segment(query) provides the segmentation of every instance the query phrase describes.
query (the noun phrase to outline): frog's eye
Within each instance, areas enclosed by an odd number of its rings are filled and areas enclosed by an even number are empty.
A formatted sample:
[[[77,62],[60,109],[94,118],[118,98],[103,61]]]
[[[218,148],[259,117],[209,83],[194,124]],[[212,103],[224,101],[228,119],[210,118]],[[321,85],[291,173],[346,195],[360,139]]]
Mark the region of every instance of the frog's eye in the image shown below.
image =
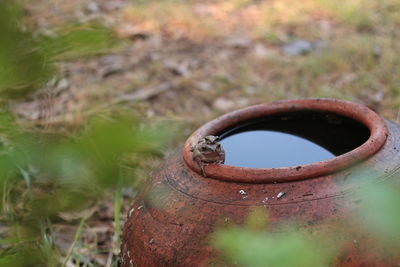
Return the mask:
[[[201,147],[200,150],[203,151],[207,151],[207,147]]]
[[[218,150],[221,146],[220,144],[217,144],[217,145]]]

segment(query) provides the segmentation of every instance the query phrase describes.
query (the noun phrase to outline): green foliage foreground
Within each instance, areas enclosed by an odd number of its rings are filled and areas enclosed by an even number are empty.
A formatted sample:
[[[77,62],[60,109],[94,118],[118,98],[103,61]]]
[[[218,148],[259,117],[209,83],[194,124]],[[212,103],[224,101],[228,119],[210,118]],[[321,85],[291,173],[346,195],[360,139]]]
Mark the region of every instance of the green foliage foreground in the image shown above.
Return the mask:
[[[115,223],[116,246],[118,247],[120,226],[119,219],[122,187],[134,185],[138,165],[148,156],[160,156],[160,149],[168,137],[170,130],[161,125],[146,124],[130,115],[114,115],[102,119],[94,117],[78,132],[67,134],[44,134],[24,127],[18,123],[7,107],[10,99],[25,97],[39,89],[57,73],[55,67],[57,60],[80,56],[91,56],[109,48],[114,42],[110,30],[98,24],[74,25],[56,31],[51,37],[38,35],[34,36],[22,23],[22,10],[15,3],[2,1],[0,5],[0,28],[3,37],[0,43],[0,95],[2,99],[0,106],[0,225],[5,225],[9,230],[6,235],[1,237],[0,246],[0,266],[54,266],[65,265],[72,250],[65,259],[55,247],[54,240],[53,224],[62,221],[62,214],[69,214],[71,221],[82,218],[74,242],[76,242],[84,224],[84,216],[79,213],[95,206],[97,201],[107,192],[115,191],[116,214]]]
[[[273,234],[266,231],[256,231],[248,229],[238,228],[233,228],[226,230],[222,230],[216,234],[215,246],[221,249],[226,258],[240,266],[251,266],[255,267],[276,266],[295,266],[299,267],[320,266],[328,266],[332,256],[329,250],[325,250],[320,248],[317,240],[311,240],[297,231],[292,231],[282,234]]]
[[[1,177],[0,184],[1,208],[3,212],[3,219],[12,225],[12,233],[2,242],[10,245],[7,250],[3,251],[2,260],[19,259],[28,259],[35,262],[35,257],[25,255],[26,253],[40,255],[38,262],[46,263],[52,266],[51,262],[58,262],[51,258],[58,254],[47,236],[51,230],[51,223],[58,221],[61,213],[80,211],[92,207],[107,189],[120,190],[122,186],[132,185],[135,177],[135,169],[137,161],[128,156],[138,153],[142,156],[157,154],[166,136],[166,131],[160,128],[156,131],[126,118],[119,118],[109,122],[95,120],[90,123],[82,133],[66,137],[49,137],[37,135],[14,133],[15,139],[15,145],[3,148],[0,158],[0,165]],[[15,128],[11,128],[8,132],[12,132]]]

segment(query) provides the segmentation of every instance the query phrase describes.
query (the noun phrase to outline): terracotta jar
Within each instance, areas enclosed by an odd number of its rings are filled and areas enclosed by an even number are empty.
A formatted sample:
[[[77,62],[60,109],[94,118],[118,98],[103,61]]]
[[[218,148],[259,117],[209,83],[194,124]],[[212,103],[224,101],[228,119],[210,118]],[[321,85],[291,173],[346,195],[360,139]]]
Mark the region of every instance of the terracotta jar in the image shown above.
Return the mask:
[[[153,173],[143,189],[134,200],[123,231],[122,254],[122,266],[205,266],[216,257],[216,252],[208,243],[208,239],[218,223],[226,220],[241,225],[252,206],[260,206],[265,208],[271,225],[278,225],[289,220],[301,222],[304,228],[321,229],[333,229],[332,222],[341,218],[350,210],[360,204],[357,200],[351,201],[351,194],[371,183],[393,180],[398,172],[400,160],[399,126],[378,116],[376,113],[364,106],[350,102],[328,99],[301,99],[275,102],[248,107],[224,115],[203,125],[188,138],[181,152],[165,161],[163,165]],[[191,148],[202,138],[208,135],[225,135],[231,131],[258,121],[281,127],[292,120],[311,121],[324,125],[316,130],[300,126],[292,130],[297,136],[305,136],[316,142],[323,142],[337,156],[330,159],[303,165],[273,168],[254,168],[231,166],[224,164],[210,164],[204,166],[204,175],[193,158]],[[392,266],[397,259],[379,256],[379,249],[375,250],[377,255],[350,243],[336,265],[343,266]],[[344,131],[336,133],[330,130],[331,126],[340,129]],[[367,242],[371,237],[364,233],[361,238]],[[331,137],[321,141],[321,131],[325,131],[322,136]],[[369,174],[367,179],[359,175],[364,172]],[[347,142],[347,150],[340,147]]]

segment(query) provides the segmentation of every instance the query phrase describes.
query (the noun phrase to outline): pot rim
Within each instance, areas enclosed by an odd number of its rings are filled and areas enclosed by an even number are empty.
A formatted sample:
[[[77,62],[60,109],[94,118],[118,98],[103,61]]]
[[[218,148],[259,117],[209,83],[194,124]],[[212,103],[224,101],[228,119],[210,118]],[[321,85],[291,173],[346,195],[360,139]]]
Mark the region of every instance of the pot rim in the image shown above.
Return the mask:
[[[277,101],[269,103],[246,107],[223,115],[205,124],[198,129],[189,137],[185,143],[182,154],[184,161],[188,167],[202,176],[201,168],[193,161],[191,149],[198,140],[208,135],[216,135],[221,132],[245,122],[266,116],[284,113],[302,111],[314,111],[331,112],[352,119],[365,125],[370,130],[370,136],[367,141],[360,146],[346,153],[330,159],[309,164],[288,167],[270,168],[254,168],[242,167],[220,164],[210,164],[204,166],[204,172],[207,178],[212,178],[230,182],[253,183],[275,183],[297,181],[330,174],[350,166],[371,156],[377,152],[385,143],[388,135],[388,129],[383,119],[373,111],[365,106],[347,101],[341,100],[321,98],[313,98],[309,99],[300,99]]]

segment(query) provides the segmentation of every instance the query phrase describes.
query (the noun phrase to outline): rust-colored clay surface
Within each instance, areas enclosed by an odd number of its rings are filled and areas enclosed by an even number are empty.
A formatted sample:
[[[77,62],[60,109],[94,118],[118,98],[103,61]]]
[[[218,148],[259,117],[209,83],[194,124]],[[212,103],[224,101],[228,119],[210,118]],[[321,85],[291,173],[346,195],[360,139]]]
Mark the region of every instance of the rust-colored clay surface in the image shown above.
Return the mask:
[[[272,228],[288,220],[296,220],[306,231],[335,231],[332,222],[339,220],[347,213],[359,205],[358,200],[352,198],[353,193],[372,183],[377,183],[389,181],[400,183],[396,178],[400,168],[400,129],[398,125],[382,119],[366,107],[344,101],[321,99],[283,101],[250,107],[227,114],[206,124],[196,131],[186,142],[183,151],[170,158],[153,174],[133,203],[123,230],[122,255],[122,266],[206,266],[215,259],[216,253],[208,244],[208,238],[217,225],[236,223],[242,224],[251,207],[258,206],[265,208]],[[202,176],[200,170],[192,161],[190,146],[205,135],[216,134],[254,118],[290,111],[296,112],[301,110],[319,110],[333,112],[351,118],[364,124],[371,132],[370,138],[362,145],[351,151],[330,160],[304,165],[299,168],[256,169],[235,167],[224,165],[205,165],[206,178]],[[345,243],[345,250],[337,263],[338,266],[394,266],[393,262],[400,262],[396,253],[391,257],[382,258],[378,252],[383,248],[375,247],[376,255],[365,249],[365,244],[374,244],[366,233],[359,237],[355,232]],[[279,192],[286,192],[283,197],[277,198]]]

